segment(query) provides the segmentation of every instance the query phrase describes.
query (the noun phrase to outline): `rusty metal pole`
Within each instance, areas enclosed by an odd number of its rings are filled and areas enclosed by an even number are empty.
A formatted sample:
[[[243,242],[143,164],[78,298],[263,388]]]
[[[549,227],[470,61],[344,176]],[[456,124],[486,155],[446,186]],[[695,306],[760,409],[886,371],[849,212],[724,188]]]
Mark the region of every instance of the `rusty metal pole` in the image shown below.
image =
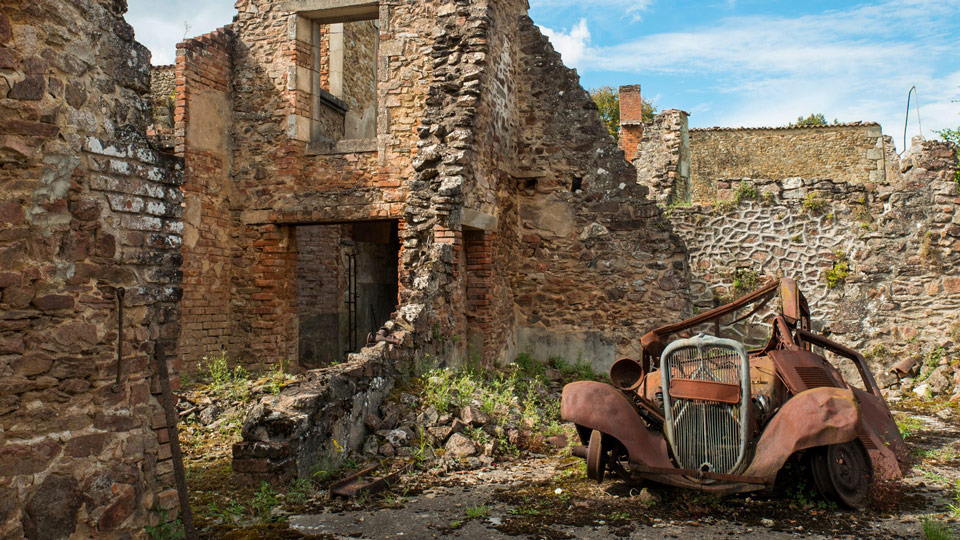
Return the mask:
[[[186,540],[197,540],[197,534],[194,526],[181,451],[178,436],[176,404],[173,398],[165,355],[164,345],[158,340],[155,346],[154,358],[160,383],[167,426],[171,448],[171,456],[173,461],[175,478],[180,504],[180,509]]]

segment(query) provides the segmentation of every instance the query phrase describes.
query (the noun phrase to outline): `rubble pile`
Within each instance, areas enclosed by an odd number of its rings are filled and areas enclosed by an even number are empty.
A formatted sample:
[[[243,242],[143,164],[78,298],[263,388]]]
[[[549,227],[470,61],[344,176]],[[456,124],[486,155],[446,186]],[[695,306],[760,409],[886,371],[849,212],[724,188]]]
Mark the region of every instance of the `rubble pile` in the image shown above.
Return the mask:
[[[572,427],[562,424],[559,415],[560,394],[563,384],[575,378],[575,374],[555,369],[547,369],[534,376],[514,365],[509,371],[480,374],[447,370],[432,371],[394,398],[384,402],[378,412],[367,415],[364,422],[369,432],[359,452],[359,458],[410,458],[418,465],[433,462],[444,470],[472,469],[511,459],[532,451],[537,452],[566,447],[573,432]]]

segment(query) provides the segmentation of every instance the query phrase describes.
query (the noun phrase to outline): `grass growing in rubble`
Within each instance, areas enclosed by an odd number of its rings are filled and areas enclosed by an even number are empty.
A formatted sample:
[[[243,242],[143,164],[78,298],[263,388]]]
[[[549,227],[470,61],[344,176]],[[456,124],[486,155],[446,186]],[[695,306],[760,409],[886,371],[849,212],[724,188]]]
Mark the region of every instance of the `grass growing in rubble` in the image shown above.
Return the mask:
[[[526,427],[553,430],[560,429],[559,401],[548,392],[549,381],[546,374],[548,367],[558,371],[564,381],[601,378],[584,362],[570,364],[559,358],[552,359],[546,364],[538,362],[526,353],[522,353],[504,370],[481,370],[474,368],[460,370],[448,368],[431,370],[422,379],[422,396],[427,404],[433,406],[442,414],[454,408],[461,408],[478,403],[481,410],[495,419],[502,419],[512,411],[521,411],[521,419]]]

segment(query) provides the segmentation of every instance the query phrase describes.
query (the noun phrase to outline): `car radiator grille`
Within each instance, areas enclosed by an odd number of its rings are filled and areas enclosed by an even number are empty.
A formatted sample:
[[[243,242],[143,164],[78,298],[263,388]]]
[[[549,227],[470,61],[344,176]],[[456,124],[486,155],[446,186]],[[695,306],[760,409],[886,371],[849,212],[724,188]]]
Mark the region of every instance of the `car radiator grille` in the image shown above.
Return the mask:
[[[665,407],[669,405],[669,417],[668,436],[676,461],[681,468],[722,473],[734,473],[742,462],[746,446],[746,432],[744,425],[746,410],[743,406],[742,399],[749,401],[749,385],[741,393],[741,403],[723,403],[671,397],[668,392],[664,392]],[[745,352],[740,345],[738,350],[729,344],[740,344],[726,340],[719,340],[705,336],[682,341],[701,340],[691,346],[681,346],[665,351],[661,365],[670,380],[682,379],[698,381],[708,381],[738,385],[749,384],[749,380],[744,378],[744,369],[748,370]]]

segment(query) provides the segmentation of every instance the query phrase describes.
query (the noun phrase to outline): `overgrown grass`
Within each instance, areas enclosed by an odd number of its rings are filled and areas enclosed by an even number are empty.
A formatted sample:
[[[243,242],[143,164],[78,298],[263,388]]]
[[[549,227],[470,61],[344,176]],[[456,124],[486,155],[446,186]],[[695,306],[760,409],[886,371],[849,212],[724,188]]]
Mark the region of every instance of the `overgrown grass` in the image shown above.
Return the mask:
[[[477,505],[475,506],[471,506],[466,508],[466,517],[469,519],[482,519],[488,516],[491,510],[485,505]]]
[[[955,531],[947,525],[931,517],[927,516],[921,520],[922,533],[925,540],[956,540]]]
[[[200,371],[205,376],[217,398],[227,398],[243,402],[249,401],[250,397],[249,373],[240,365],[230,368],[226,351],[222,351],[217,355],[203,358],[200,365]]]

